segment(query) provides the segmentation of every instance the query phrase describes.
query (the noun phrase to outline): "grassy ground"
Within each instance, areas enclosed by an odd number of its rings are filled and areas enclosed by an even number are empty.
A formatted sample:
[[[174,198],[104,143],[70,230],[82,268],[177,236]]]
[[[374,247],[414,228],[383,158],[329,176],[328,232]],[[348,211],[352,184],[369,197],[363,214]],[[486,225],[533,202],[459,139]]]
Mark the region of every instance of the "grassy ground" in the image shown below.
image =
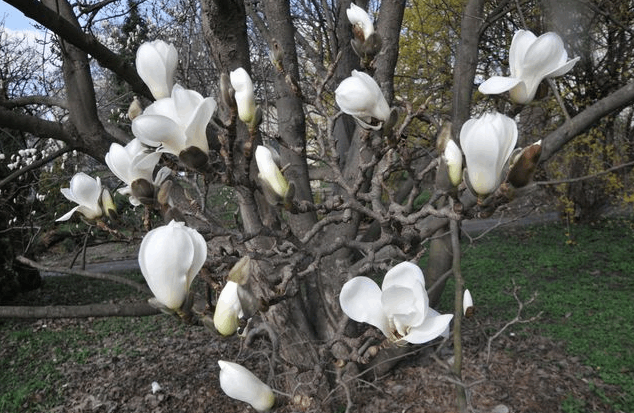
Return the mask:
[[[477,319],[499,321],[482,326],[489,335],[516,314],[517,304],[511,293],[514,284],[520,288],[519,299],[526,300],[538,292],[536,300],[525,309],[523,316],[527,318],[542,312],[539,321],[513,326],[509,332],[517,335],[542,334],[566,342],[567,351],[595,370],[604,382],[616,389],[608,394],[598,389],[594,390],[616,412],[634,412],[634,258],[634,223],[629,220],[612,220],[593,225],[582,225],[565,228],[558,224],[496,232],[478,240],[463,239],[463,274],[475,300]],[[139,351],[132,343],[141,341],[147,332],[160,330],[161,335],[182,334],[185,327],[168,317],[147,317],[143,318],[113,318],[93,321],[89,324],[68,319],[63,323],[44,320],[34,321],[0,321],[0,412],[47,411],[61,402],[65,384],[60,365],[74,364],[80,366],[98,350],[107,358],[125,357],[129,352]],[[128,287],[76,277],[56,277],[47,279],[42,289],[22,297],[20,304],[40,305],[61,304],[84,304],[139,296]],[[586,403],[571,396],[560,407],[562,412],[577,413],[594,411]],[[129,342],[98,347],[89,344],[108,339],[109,335],[122,332],[131,337]],[[448,285],[444,298],[444,313],[450,308],[452,286]],[[140,274],[127,274],[138,282]]]
[[[617,396],[608,396],[596,390],[615,411],[634,412],[634,221],[622,219],[606,221],[591,225],[576,225],[568,228],[555,224],[495,233],[479,240],[465,241],[463,247],[462,270],[466,284],[474,297],[478,318],[509,320],[516,315],[518,304],[511,293],[515,285],[520,288],[519,299],[527,302],[535,292],[538,296],[523,312],[523,319],[542,313],[538,321],[527,325],[515,325],[510,331],[519,334],[540,334],[564,341],[569,354],[579,357],[582,362],[595,370],[604,382],[615,387]],[[580,412],[591,411],[581,402],[569,397],[562,405],[563,412]],[[443,297],[445,309],[451,308],[452,297],[446,294],[454,288],[449,285]]]

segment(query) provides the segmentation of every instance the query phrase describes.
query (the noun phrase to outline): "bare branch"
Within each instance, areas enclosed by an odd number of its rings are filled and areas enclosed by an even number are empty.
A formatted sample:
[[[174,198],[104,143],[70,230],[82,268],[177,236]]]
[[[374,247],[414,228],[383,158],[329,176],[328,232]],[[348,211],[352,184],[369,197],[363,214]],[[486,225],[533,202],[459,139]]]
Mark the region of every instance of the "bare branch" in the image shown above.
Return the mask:
[[[141,293],[150,293],[150,289],[146,286],[133,281],[127,278],[111,274],[90,272],[89,271],[69,269],[69,268],[47,266],[34,261],[22,256],[17,256],[16,260],[24,264],[28,265],[41,271],[52,272],[64,274],[78,275],[90,278],[109,281],[129,286]]]
[[[78,27],[64,19],[61,15],[42,4],[40,1],[30,0],[6,0],[4,1],[24,13],[25,16],[36,21],[54,32],[66,41],[74,45],[85,52],[89,54],[98,61],[100,65],[112,71],[130,84],[135,93],[146,97],[152,100],[152,96],[148,88],[138,75],[135,68],[127,63],[117,54],[111,51],[97,40],[93,35],[85,33]]]
[[[0,318],[20,318],[24,319],[55,318],[76,318],[99,317],[136,317],[160,314],[160,311],[151,306],[145,302],[135,302],[137,303],[105,304],[96,304],[73,306],[0,306]]]

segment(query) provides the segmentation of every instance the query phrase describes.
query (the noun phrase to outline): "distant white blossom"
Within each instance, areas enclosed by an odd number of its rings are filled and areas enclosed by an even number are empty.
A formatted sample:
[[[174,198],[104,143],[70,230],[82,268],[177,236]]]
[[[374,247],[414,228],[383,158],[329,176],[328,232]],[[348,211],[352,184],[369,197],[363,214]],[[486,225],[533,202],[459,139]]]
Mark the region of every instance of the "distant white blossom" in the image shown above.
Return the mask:
[[[535,96],[538,87],[543,79],[561,76],[570,71],[579,59],[579,57],[569,60],[562,39],[555,32],[549,32],[537,37],[531,32],[527,30],[518,30],[512,40],[509,55],[510,77],[497,76],[491,77],[479,86],[479,92],[486,94],[497,94],[510,91],[510,99],[517,103],[524,104],[531,102]]]

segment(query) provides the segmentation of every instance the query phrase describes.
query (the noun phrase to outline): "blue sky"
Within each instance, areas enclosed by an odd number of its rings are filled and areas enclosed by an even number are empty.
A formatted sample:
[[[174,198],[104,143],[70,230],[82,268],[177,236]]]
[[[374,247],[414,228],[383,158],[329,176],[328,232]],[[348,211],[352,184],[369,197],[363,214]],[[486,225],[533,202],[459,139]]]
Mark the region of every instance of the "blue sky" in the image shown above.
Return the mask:
[[[0,20],[4,20],[6,28],[13,30],[29,30],[33,29],[29,22],[33,21],[24,16],[24,14],[13,7],[2,1],[0,1]]]

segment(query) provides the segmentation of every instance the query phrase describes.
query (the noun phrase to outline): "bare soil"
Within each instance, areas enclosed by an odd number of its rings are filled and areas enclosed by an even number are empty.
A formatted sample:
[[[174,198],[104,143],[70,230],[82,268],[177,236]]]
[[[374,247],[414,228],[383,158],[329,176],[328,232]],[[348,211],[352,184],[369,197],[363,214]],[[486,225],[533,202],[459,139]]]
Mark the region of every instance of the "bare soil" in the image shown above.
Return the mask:
[[[245,404],[228,398],[219,387],[217,359],[237,361],[251,369],[261,378],[267,378],[268,367],[263,353],[267,346],[261,343],[248,350],[239,338],[218,339],[201,327],[182,326],[168,315],[155,316],[160,328],[140,334],[129,331],[114,331],[107,337],[84,349],[90,356],[81,363],[67,362],[56,365],[64,379],[58,385],[64,401],[50,411],[62,413],[107,412],[149,412],[153,413],[186,412],[232,413],[254,411]],[[570,398],[584,402],[588,411],[603,412],[611,411],[590,388],[590,384],[610,395],[614,391],[602,383],[593,371],[565,353],[563,345],[539,336],[519,339],[506,335],[495,343],[488,362],[485,343],[477,334],[476,321],[470,320],[465,329],[466,338],[463,378],[468,387],[469,400],[472,412],[559,412],[562,401]],[[446,413],[455,411],[454,380],[443,364],[452,361],[449,351],[437,361],[420,353],[404,360],[385,376],[369,379],[365,376],[348,380],[347,385],[352,394],[349,412],[384,413]],[[54,330],[80,326],[90,333],[94,320],[60,320],[34,320],[30,325],[35,330]],[[313,408],[303,411],[324,412],[344,411],[347,404],[345,394],[340,386],[326,401],[314,401]],[[302,411],[286,395],[279,395],[274,412],[288,412]],[[28,404],[41,402],[47,394],[33,394]],[[152,382],[157,382],[162,389],[152,393]],[[10,349],[2,348],[0,354],[3,358]],[[140,320],[130,319],[130,329]],[[278,376],[273,381],[273,387],[283,379]]]

